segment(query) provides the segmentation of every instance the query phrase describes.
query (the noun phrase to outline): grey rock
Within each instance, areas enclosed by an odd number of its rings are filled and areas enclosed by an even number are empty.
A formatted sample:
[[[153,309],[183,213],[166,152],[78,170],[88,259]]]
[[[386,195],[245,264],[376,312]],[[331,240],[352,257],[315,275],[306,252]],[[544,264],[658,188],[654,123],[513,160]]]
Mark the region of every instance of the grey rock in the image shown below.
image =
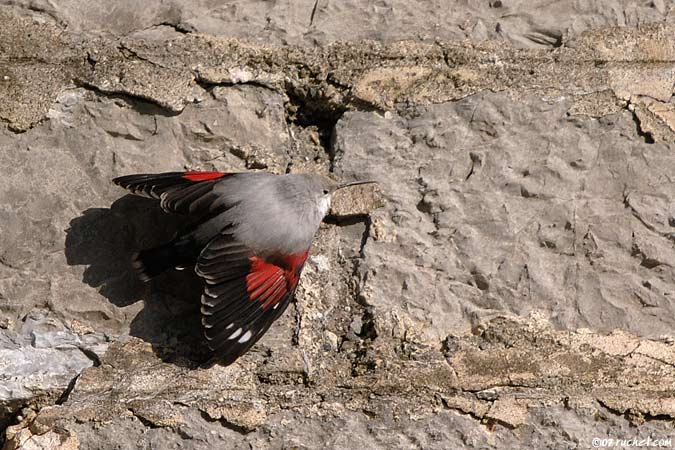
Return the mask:
[[[261,2],[236,1],[220,4],[196,1],[147,1],[141,9],[132,1],[119,1],[113,9],[103,0],[81,2],[76,0],[62,1],[57,4],[43,0],[6,2],[28,14],[57,23],[79,33],[90,33],[93,29],[105,34],[124,35],[162,27],[170,28],[174,33],[200,33],[279,44],[325,44],[336,41],[369,39],[388,42],[409,39],[456,41],[477,37],[474,31],[477,23],[484,23],[486,38],[501,39],[518,46],[540,48],[559,46],[564,35],[576,35],[591,28],[616,26],[631,27],[647,23],[673,20],[673,11],[661,1],[626,4],[610,0],[597,0],[576,4],[561,3],[553,5],[543,0],[530,1],[520,0],[497,2],[416,2],[398,0],[372,4],[351,0],[336,3],[320,0]]]
[[[151,445],[172,448],[181,444],[203,448],[233,444],[266,448],[290,446],[349,448],[360,444],[375,448],[405,447],[416,441],[426,448],[468,447],[501,448],[510,441],[526,447],[547,446],[551,448],[584,447],[591,438],[629,434],[660,436],[667,434],[667,425],[649,418],[675,415],[672,404],[663,397],[674,381],[675,348],[672,343],[645,340],[621,331],[605,337],[589,331],[574,332],[555,330],[542,317],[532,316],[522,319],[497,319],[485,324],[478,337],[454,335],[457,349],[447,361],[433,348],[402,358],[386,347],[371,347],[366,360],[355,359],[356,367],[366,363],[363,372],[345,371],[325,356],[322,362],[331,366],[312,385],[288,376],[288,363],[271,368],[243,361],[226,368],[192,369],[158,360],[150,345],[135,338],[112,344],[99,365],[82,371],[64,403],[45,407],[8,429],[9,448],[32,437],[55,431],[62,441],[76,439],[82,448],[143,448]],[[300,423],[304,426],[288,430],[288,423]],[[111,440],[116,431],[125,433]]]
[[[672,248],[667,222],[672,207],[667,199],[675,188],[667,179],[674,162],[669,145],[649,144],[634,134],[634,121],[629,111],[615,115],[605,123],[565,116],[569,100],[512,102],[506,95],[486,93],[454,103],[429,107],[410,117],[393,115],[388,118],[365,112],[346,113],[336,128],[337,171],[345,178],[359,176],[378,180],[387,206],[371,214],[374,230],[363,249],[361,296],[378,310],[376,317],[386,329],[397,330],[404,323],[435,341],[452,332],[467,332],[476,324],[496,314],[507,312],[522,315],[534,310],[546,313],[555,324],[570,329],[587,326],[600,331],[624,329],[643,336],[656,337],[673,332],[674,305],[672,295],[640,301],[655,293],[645,287],[645,280],[655,277],[673,289]]]
[[[0,169],[0,424],[6,449],[31,448],[587,448],[592,438],[669,437],[675,360],[672,337],[675,287],[673,149],[675,140],[673,8],[665,3],[488,1],[442,7],[436,2],[231,2],[223,6],[200,2],[150,2],[139,10],[134,2],[43,2],[5,1],[0,8],[0,45],[5,63],[0,69]],[[200,368],[199,303],[200,281],[188,271],[165,274],[146,286],[136,279],[128,261],[132,252],[169,239],[186,221],[164,214],[152,202],[124,196],[109,180],[122,174],[184,169],[318,171],[343,180],[374,179],[379,184],[341,191],[316,239],[295,302],[252,351],[229,367]]]
[[[656,23],[643,31],[627,28],[583,32],[558,50],[522,50],[491,41],[476,46],[465,43],[444,42],[424,43],[409,41],[386,44],[372,41],[335,43],[324,47],[274,47],[196,34],[151,39],[144,37],[99,38],[83,41],[83,37],[37,19],[21,17],[0,9],[3,33],[0,37],[11,50],[0,88],[9,100],[0,106],[0,115],[14,131],[25,131],[47,116],[50,105],[73,83],[110,95],[125,95],[150,101],[160,106],[163,114],[178,115],[187,105],[202,102],[205,90],[216,85],[248,84],[265,87],[283,95],[289,122],[309,129],[307,134],[316,144],[329,142],[331,128],[345,110],[362,108],[384,110],[411,104],[420,106],[457,100],[486,90],[541,95],[550,98],[561,96],[574,97],[570,112],[598,117],[627,108],[634,113],[644,135],[664,141],[675,140],[675,120],[669,100],[675,78],[672,66],[675,50],[670,38],[675,28],[669,23]],[[50,82],[34,88],[23,82],[36,76],[46,78]],[[298,151],[306,158],[312,146],[296,145]]]
[[[97,364],[107,349],[108,338],[97,333],[80,334],[68,328],[57,319],[46,317],[31,317],[26,319],[19,333],[2,330],[0,337],[0,419],[0,426],[6,426],[10,415],[25,405],[30,405],[35,408],[53,402],[61,396],[66,388],[84,369]]]

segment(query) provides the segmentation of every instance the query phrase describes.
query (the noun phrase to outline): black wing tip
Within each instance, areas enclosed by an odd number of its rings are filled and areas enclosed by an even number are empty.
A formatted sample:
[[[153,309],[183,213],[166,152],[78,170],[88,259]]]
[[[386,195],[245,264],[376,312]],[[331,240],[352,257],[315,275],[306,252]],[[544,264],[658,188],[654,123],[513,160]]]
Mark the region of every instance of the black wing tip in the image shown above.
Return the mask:
[[[131,174],[133,175],[128,175],[117,177],[112,179],[112,183],[123,188],[129,189],[143,181],[147,179],[148,175],[142,174]]]
[[[209,354],[208,358],[201,364],[201,367],[208,368],[218,365],[225,367],[232,364],[245,354],[253,345],[248,345],[244,347],[233,344],[224,349],[221,342],[215,341],[209,337],[207,330],[203,330],[203,342],[208,350]]]
[[[118,186],[124,187],[129,179],[130,176],[121,176],[112,179],[112,183]]]
[[[170,179],[179,177],[179,178],[183,176],[184,172],[179,172],[173,171],[175,172],[151,173],[133,174],[125,175],[113,178],[112,181],[114,184],[122,186],[126,184],[143,181],[154,180]]]

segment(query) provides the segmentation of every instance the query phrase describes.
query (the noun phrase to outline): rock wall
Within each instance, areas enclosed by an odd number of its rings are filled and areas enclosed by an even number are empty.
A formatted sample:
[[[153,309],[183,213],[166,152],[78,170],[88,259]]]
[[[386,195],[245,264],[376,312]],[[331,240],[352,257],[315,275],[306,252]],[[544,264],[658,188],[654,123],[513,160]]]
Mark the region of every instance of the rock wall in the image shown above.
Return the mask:
[[[675,413],[675,200],[675,101],[675,6],[669,2],[551,2],[537,1],[428,2],[386,1],[165,2],[41,1],[0,1],[0,290],[0,427],[5,449],[228,448],[590,448],[594,439],[671,438]],[[168,273],[145,285],[136,279],[128,262],[132,251],[167,240],[182,223],[147,200],[125,196],[109,180],[121,174],[182,169],[331,173],[339,179],[375,179],[380,185],[341,192],[317,237],[294,303],[253,350],[229,367],[197,368],[201,348],[198,327],[199,280],[191,273]]]

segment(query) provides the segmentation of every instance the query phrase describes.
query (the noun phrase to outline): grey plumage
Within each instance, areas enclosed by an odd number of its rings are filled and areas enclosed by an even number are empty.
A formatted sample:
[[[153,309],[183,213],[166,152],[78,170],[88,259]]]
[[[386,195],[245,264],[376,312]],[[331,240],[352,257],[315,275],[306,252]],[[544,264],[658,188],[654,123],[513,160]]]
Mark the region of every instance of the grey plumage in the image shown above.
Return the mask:
[[[294,293],[313,238],[330,206],[331,197],[337,189],[346,186],[318,174],[297,174],[275,175],[263,172],[228,174],[216,172],[170,172],[172,173],[131,175],[117,178],[112,181],[135,194],[158,199],[163,209],[170,213],[189,214],[200,218],[198,226],[160,247],[139,252],[134,264],[143,279],[148,279],[171,267],[195,266],[195,272],[205,280],[201,311],[205,337],[216,359],[228,365],[251,347],[284,311]]]
[[[215,208],[224,206],[229,208],[214,219],[208,226],[217,228],[223,223],[233,224],[232,232],[237,240],[247,243],[254,252],[261,256],[269,256],[276,253],[291,254],[308,249],[317,230],[330,205],[330,199],[339,184],[323,176],[314,174],[297,174],[275,175],[264,173],[245,173],[222,180],[214,189],[219,198],[214,204]],[[209,233],[215,229],[209,227]]]

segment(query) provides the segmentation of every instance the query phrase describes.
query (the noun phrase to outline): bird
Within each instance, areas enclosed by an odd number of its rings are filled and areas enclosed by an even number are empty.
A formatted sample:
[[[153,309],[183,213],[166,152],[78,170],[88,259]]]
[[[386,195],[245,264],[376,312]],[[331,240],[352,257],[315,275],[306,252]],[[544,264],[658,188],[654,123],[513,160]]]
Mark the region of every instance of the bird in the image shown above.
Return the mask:
[[[188,215],[196,219],[196,224],[162,245],[133,253],[132,265],[141,280],[146,281],[172,268],[181,270],[191,266],[204,283],[200,308],[202,332],[211,354],[211,360],[227,366],[249,350],[284,312],[294,295],[314,237],[329,210],[333,194],[338,190],[350,186],[375,182],[363,181],[340,183],[319,174],[307,173],[278,175],[266,172],[247,172],[231,173],[211,171],[188,171],[127,175],[114,178],[113,183],[136,195],[159,200],[161,208],[167,213]]]

